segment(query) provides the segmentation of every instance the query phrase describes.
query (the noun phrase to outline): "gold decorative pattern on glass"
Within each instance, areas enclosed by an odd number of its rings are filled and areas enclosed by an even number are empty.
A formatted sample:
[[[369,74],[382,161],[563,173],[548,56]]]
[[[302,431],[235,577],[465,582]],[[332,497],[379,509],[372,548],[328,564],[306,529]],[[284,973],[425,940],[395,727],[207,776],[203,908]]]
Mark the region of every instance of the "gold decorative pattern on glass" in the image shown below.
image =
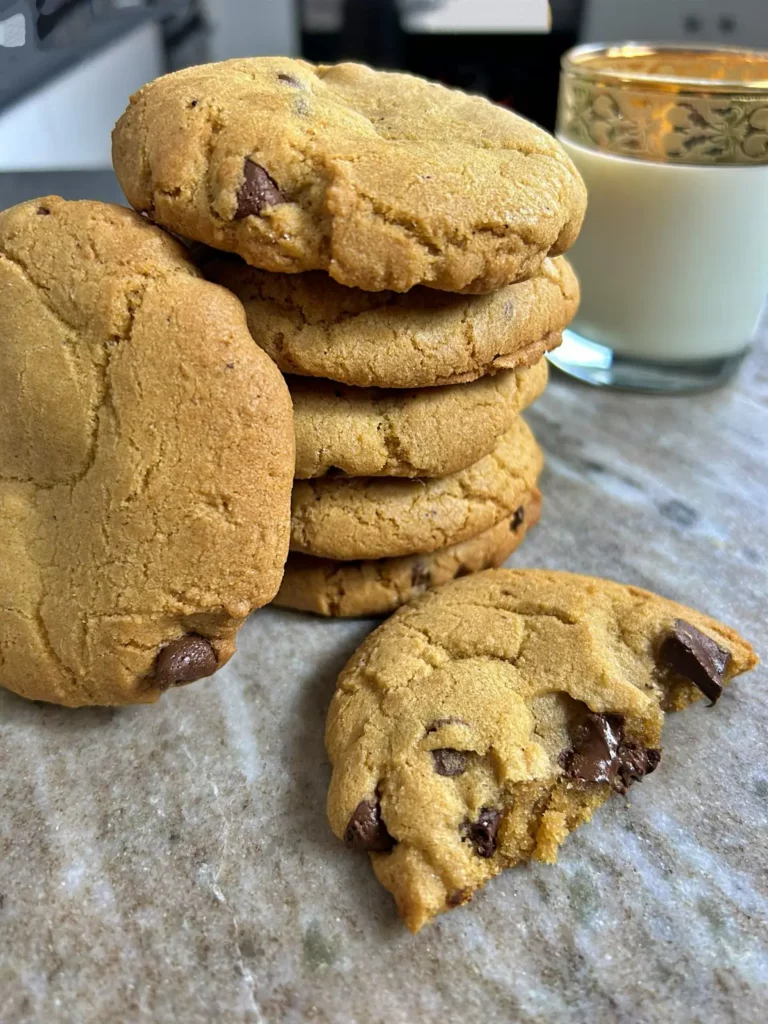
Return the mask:
[[[630,45],[618,47],[580,47],[564,55],[558,121],[558,134],[576,144],[630,158],[672,163],[708,165],[719,164],[753,165],[768,164],[768,54],[743,50]]]

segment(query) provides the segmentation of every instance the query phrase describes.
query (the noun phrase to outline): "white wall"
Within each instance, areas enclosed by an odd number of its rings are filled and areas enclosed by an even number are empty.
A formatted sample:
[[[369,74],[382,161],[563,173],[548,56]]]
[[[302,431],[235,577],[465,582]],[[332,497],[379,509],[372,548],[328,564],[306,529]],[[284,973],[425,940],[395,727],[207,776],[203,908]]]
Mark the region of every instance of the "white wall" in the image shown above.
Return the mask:
[[[549,5],[547,0],[443,0],[442,4],[434,9],[409,12],[408,6],[404,5],[404,24],[410,31],[446,33],[486,32],[543,33],[548,31],[550,24]]]
[[[148,23],[61,75],[0,114],[0,171],[75,169],[97,169],[110,167],[110,134],[115,121],[123,111],[131,93],[164,71],[161,33],[157,25]],[[203,0],[211,30],[209,55],[211,60],[262,54],[294,54],[298,52],[298,31],[293,0]]]
[[[64,169],[97,169],[110,167],[111,129],[126,106],[131,93],[163,71],[161,34],[157,24],[147,23],[90,57],[75,68],[51,80],[40,89],[0,113],[0,171]]]

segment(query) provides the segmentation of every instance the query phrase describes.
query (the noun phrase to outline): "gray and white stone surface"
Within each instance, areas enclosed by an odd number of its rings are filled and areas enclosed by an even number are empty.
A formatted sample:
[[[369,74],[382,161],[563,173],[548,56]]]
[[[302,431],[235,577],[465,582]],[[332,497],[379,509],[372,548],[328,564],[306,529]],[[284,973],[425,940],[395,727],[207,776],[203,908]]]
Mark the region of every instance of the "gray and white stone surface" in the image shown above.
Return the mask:
[[[559,866],[532,865],[508,872],[487,886],[470,905],[445,915],[415,938],[406,931],[364,857],[348,854],[328,829],[324,807],[329,769],[323,746],[324,717],[337,674],[372,622],[330,622],[270,609],[254,614],[241,633],[238,656],[212,680],[171,692],[155,707],[69,711],[0,694],[0,1021],[4,1024],[304,1024],[454,1024],[582,1024],[762,1024],[768,1017],[768,690],[764,668],[734,684],[713,711],[702,705],[667,720],[663,765],[626,800],[615,798],[564,845]],[[543,519],[512,562],[615,577],[692,604],[732,624],[768,655],[766,620],[768,501],[768,353],[755,351],[732,386],[710,395],[661,399],[594,391],[557,378],[528,416],[548,455]]]

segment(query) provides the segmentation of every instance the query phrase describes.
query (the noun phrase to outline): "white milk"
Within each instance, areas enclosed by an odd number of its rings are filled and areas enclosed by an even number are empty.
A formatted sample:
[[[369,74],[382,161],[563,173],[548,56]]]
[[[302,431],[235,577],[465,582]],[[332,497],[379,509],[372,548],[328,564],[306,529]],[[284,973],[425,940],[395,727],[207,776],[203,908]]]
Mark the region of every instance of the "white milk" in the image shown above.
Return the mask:
[[[768,289],[768,166],[688,166],[628,159],[580,147],[561,137],[560,141],[584,177],[590,198],[583,232],[569,255],[582,283],[582,305],[572,328],[587,339],[606,345],[621,355],[657,362],[689,361],[727,356],[743,350],[750,339]]]

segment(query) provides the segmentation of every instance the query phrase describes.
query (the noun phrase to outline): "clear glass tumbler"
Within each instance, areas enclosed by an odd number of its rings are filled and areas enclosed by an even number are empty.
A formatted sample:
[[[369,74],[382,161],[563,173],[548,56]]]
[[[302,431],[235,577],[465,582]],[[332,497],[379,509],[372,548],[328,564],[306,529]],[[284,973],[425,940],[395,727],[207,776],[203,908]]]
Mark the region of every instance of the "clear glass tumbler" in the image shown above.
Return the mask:
[[[723,49],[628,45],[616,47],[579,47],[564,55],[558,117],[558,137],[586,181],[590,200],[582,234],[570,255],[582,285],[582,306],[561,347],[549,357],[562,370],[589,383],[639,391],[692,391],[718,386],[736,371],[750,343],[768,288],[768,53]]]

